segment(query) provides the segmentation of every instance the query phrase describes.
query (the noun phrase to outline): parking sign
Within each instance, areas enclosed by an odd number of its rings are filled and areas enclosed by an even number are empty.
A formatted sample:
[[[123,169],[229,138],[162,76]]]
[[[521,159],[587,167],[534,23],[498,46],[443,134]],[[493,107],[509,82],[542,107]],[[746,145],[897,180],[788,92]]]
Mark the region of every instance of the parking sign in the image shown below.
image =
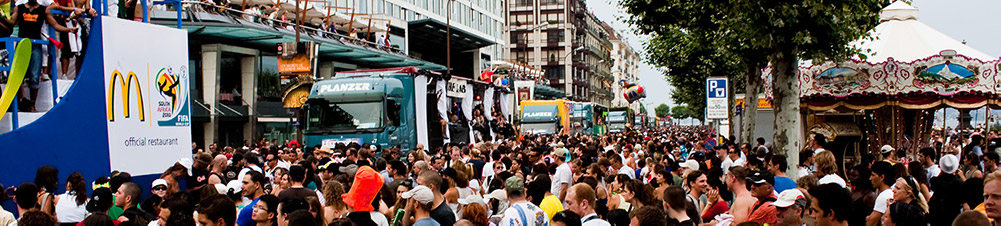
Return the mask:
[[[706,80],[707,82],[707,92],[706,119],[727,119],[728,99],[727,100],[728,88],[728,80],[725,78],[710,78]]]

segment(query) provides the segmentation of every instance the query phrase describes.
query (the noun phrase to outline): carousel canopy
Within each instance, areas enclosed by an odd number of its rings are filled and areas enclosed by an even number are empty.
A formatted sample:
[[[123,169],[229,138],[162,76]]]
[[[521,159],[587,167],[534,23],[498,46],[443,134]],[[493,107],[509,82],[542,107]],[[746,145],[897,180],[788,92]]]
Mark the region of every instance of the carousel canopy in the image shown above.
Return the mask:
[[[918,21],[918,9],[898,0],[882,10],[880,24],[870,33],[874,38],[857,41],[853,44],[868,54],[866,60],[852,59],[838,62],[828,61],[799,68],[801,103],[810,109],[826,111],[842,107],[854,110],[871,110],[890,105],[911,109],[933,109],[944,105],[957,108],[977,108],[988,104],[1001,105],[1001,78],[997,69],[1001,66],[998,59],[976,50]],[[770,76],[770,69],[766,69],[764,76]],[[765,85],[770,92],[769,78]]]
[[[864,51],[868,49],[873,51],[864,54],[868,57],[865,61],[876,63],[886,61],[892,57],[895,61],[910,62],[938,54],[944,50],[954,50],[959,54],[974,58],[985,60],[995,59],[993,57],[970,47],[955,39],[919,21],[919,14],[917,9],[902,1],[897,1],[883,9],[880,15],[880,22],[870,34],[875,40],[858,40],[852,44]]]

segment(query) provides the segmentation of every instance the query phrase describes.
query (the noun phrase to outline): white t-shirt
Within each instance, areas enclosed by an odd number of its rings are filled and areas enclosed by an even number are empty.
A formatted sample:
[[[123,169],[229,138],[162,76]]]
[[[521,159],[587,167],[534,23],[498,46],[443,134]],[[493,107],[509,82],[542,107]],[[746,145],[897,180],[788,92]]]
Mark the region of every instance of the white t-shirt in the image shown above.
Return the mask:
[[[892,189],[886,189],[882,191],[881,191],[877,197],[873,208],[874,211],[879,212],[885,214],[887,210],[888,206],[887,205],[891,199],[892,199],[893,195]]]
[[[497,226],[518,226],[541,225],[549,225],[549,219],[545,212],[537,206],[527,201],[512,204],[504,213],[503,217]],[[521,213],[519,213],[519,209],[523,212],[525,221],[533,223],[527,224],[523,222]]]
[[[552,178],[551,193],[557,197],[561,197],[562,184],[566,183],[568,188],[572,185],[572,181],[573,177],[570,167],[568,163],[563,163],[557,167],[556,171]]]
[[[630,179],[635,179],[635,170],[631,168],[628,166],[623,165],[618,172],[618,174],[623,174],[627,175]]]
[[[721,164],[721,167],[725,175],[728,171],[734,164],[734,162],[728,157],[726,157]]]
[[[941,170],[937,164],[933,164],[933,165],[927,168],[924,169],[926,169],[927,179],[929,180],[934,177],[937,177],[941,172]]]
[[[807,167],[804,167],[800,166],[798,172],[798,177],[804,177],[810,174],[811,174],[811,170]]]
[[[373,221],[379,226],[390,226],[387,217],[383,214],[377,211],[371,211],[370,214]]]
[[[828,174],[830,175],[825,175],[825,176],[818,180],[818,184],[825,184],[832,183],[837,184],[844,188],[847,188],[845,180],[835,174]]]

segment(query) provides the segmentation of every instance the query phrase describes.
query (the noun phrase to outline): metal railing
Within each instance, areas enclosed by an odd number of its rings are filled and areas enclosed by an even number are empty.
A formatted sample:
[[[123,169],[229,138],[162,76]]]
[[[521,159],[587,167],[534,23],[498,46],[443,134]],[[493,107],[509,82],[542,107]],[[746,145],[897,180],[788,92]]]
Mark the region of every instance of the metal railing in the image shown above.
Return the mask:
[[[189,7],[196,5],[203,8],[216,9],[214,10],[205,10],[202,12],[226,16],[239,21],[245,21],[262,25],[270,26],[276,29],[285,29],[294,31],[298,29],[311,37],[316,36],[341,42],[341,44],[350,44],[367,48],[381,50],[388,53],[392,53],[406,56],[407,54],[398,47],[386,46],[360,38],[350,36],[313,27],[306,25],[296,26],[290,30],[286,26],[295,24],[292,20],[286,21],[275,19],[265,16],[259,16],[255,14],[251,14],[229,7],[223,6],[197,1],[179,1]],[[254,20],[244,20],[245,17],[255,18],[257,22]],[[221,10],[227,14],[221,14],[218,10]],[[177,1],[175,0],[167,0],[170,1]],[[354,22],[354,21],[348,23],[350,24]]]

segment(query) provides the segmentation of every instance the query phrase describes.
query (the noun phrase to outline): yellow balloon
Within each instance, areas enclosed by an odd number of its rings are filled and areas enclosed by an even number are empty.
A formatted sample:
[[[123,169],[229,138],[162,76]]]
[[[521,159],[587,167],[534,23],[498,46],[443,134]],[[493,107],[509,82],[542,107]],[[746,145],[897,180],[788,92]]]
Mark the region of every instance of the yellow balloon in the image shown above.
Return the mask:
[[[20,40],[16,46],[12,64],[6,87],[4,88],[2,96],[0,96],[0,120],[5,116],[1,113],[7,111],[18,91],[23,81],[25,73],[26,73],[31,56],[32,46],[30,40],[26,38]]]

